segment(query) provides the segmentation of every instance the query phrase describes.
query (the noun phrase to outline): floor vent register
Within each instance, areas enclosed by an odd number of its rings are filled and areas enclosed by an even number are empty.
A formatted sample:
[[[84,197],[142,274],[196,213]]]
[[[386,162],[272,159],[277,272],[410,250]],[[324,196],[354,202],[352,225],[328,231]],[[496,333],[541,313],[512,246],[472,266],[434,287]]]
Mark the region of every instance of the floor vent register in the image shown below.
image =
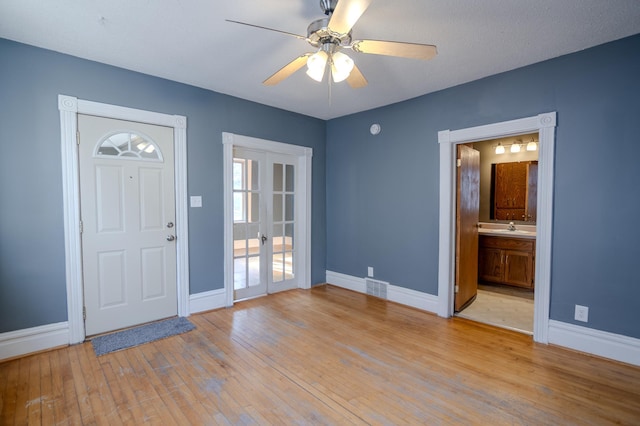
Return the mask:
[[[385,299],[387,299],[387,289],[389,283],[369,278],[365,278],[366,290],[366,294]]]

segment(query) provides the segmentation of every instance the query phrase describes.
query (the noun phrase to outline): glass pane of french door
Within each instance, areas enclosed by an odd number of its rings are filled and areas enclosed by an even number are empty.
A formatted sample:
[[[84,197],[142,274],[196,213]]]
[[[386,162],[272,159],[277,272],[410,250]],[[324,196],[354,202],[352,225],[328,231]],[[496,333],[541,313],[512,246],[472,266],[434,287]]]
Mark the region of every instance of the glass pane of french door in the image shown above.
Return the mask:
[[[261,175],[262,169],[260,160],[261,156],[254,153],[235,149],[233,163],[233,205],[234,223],[233,228],[234,250],[234,283],[235,299],[240,299],[266,293],[266,283],[263,263],[263,243],[261,239],[264,225],[262,215],[263,192]]]
[[[294,229],[295,219],[294,214],[295,192],[294,184],[295,180],[295,165],[273,161],[272,202],[272,238],[271,257],[272,283],[294,279]]]

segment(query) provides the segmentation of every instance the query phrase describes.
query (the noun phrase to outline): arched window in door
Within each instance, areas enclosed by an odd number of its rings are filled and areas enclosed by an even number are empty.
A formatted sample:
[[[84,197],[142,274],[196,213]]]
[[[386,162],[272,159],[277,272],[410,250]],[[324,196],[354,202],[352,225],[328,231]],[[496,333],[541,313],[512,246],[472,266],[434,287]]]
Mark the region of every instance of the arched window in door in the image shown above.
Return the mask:
[[[162,153],[156,143],[150,138],[138,133],[124,131],[111,134],[101,139],[97,144],[94,153],[94,157],[107,158],[109,157],[121,159],[127,159],[158,162],[163,162]]]

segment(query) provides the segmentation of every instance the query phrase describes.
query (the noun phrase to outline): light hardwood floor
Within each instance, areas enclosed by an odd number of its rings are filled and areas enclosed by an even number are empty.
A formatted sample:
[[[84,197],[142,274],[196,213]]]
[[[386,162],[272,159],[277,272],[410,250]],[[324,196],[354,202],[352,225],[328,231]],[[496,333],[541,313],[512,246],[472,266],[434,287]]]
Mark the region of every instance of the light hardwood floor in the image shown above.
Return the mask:
[[[473,424],[578,425],[640,424],[640,368],[593,357],[555,347],[533,343],[530,336],[469,321],[461,318],[448,319],[331,286],[320,286],[308,291],[296,290],[238,303],[234,307],[190,316],[197,329],[187,333],[96,358],[90,343],[83,344],[0,363],[0,424],[182,424]]]

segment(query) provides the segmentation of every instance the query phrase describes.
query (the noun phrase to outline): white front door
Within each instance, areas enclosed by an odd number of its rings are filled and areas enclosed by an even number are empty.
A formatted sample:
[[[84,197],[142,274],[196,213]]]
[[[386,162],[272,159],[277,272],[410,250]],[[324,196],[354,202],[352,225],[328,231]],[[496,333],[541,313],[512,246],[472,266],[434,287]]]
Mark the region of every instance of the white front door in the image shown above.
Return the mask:
[[[298,287],[294,267],[297,258],[295,238],[295,229],[298,223],[296,215],[296,168],[297,156],[269,153],[235,147],[233,151],[233,253],[234,301]]]
[[[82,230],[82,261],[86,335],[92,335],[177,315],[173,129],[166,127],[78,114],[79,141],[80,207]]]

